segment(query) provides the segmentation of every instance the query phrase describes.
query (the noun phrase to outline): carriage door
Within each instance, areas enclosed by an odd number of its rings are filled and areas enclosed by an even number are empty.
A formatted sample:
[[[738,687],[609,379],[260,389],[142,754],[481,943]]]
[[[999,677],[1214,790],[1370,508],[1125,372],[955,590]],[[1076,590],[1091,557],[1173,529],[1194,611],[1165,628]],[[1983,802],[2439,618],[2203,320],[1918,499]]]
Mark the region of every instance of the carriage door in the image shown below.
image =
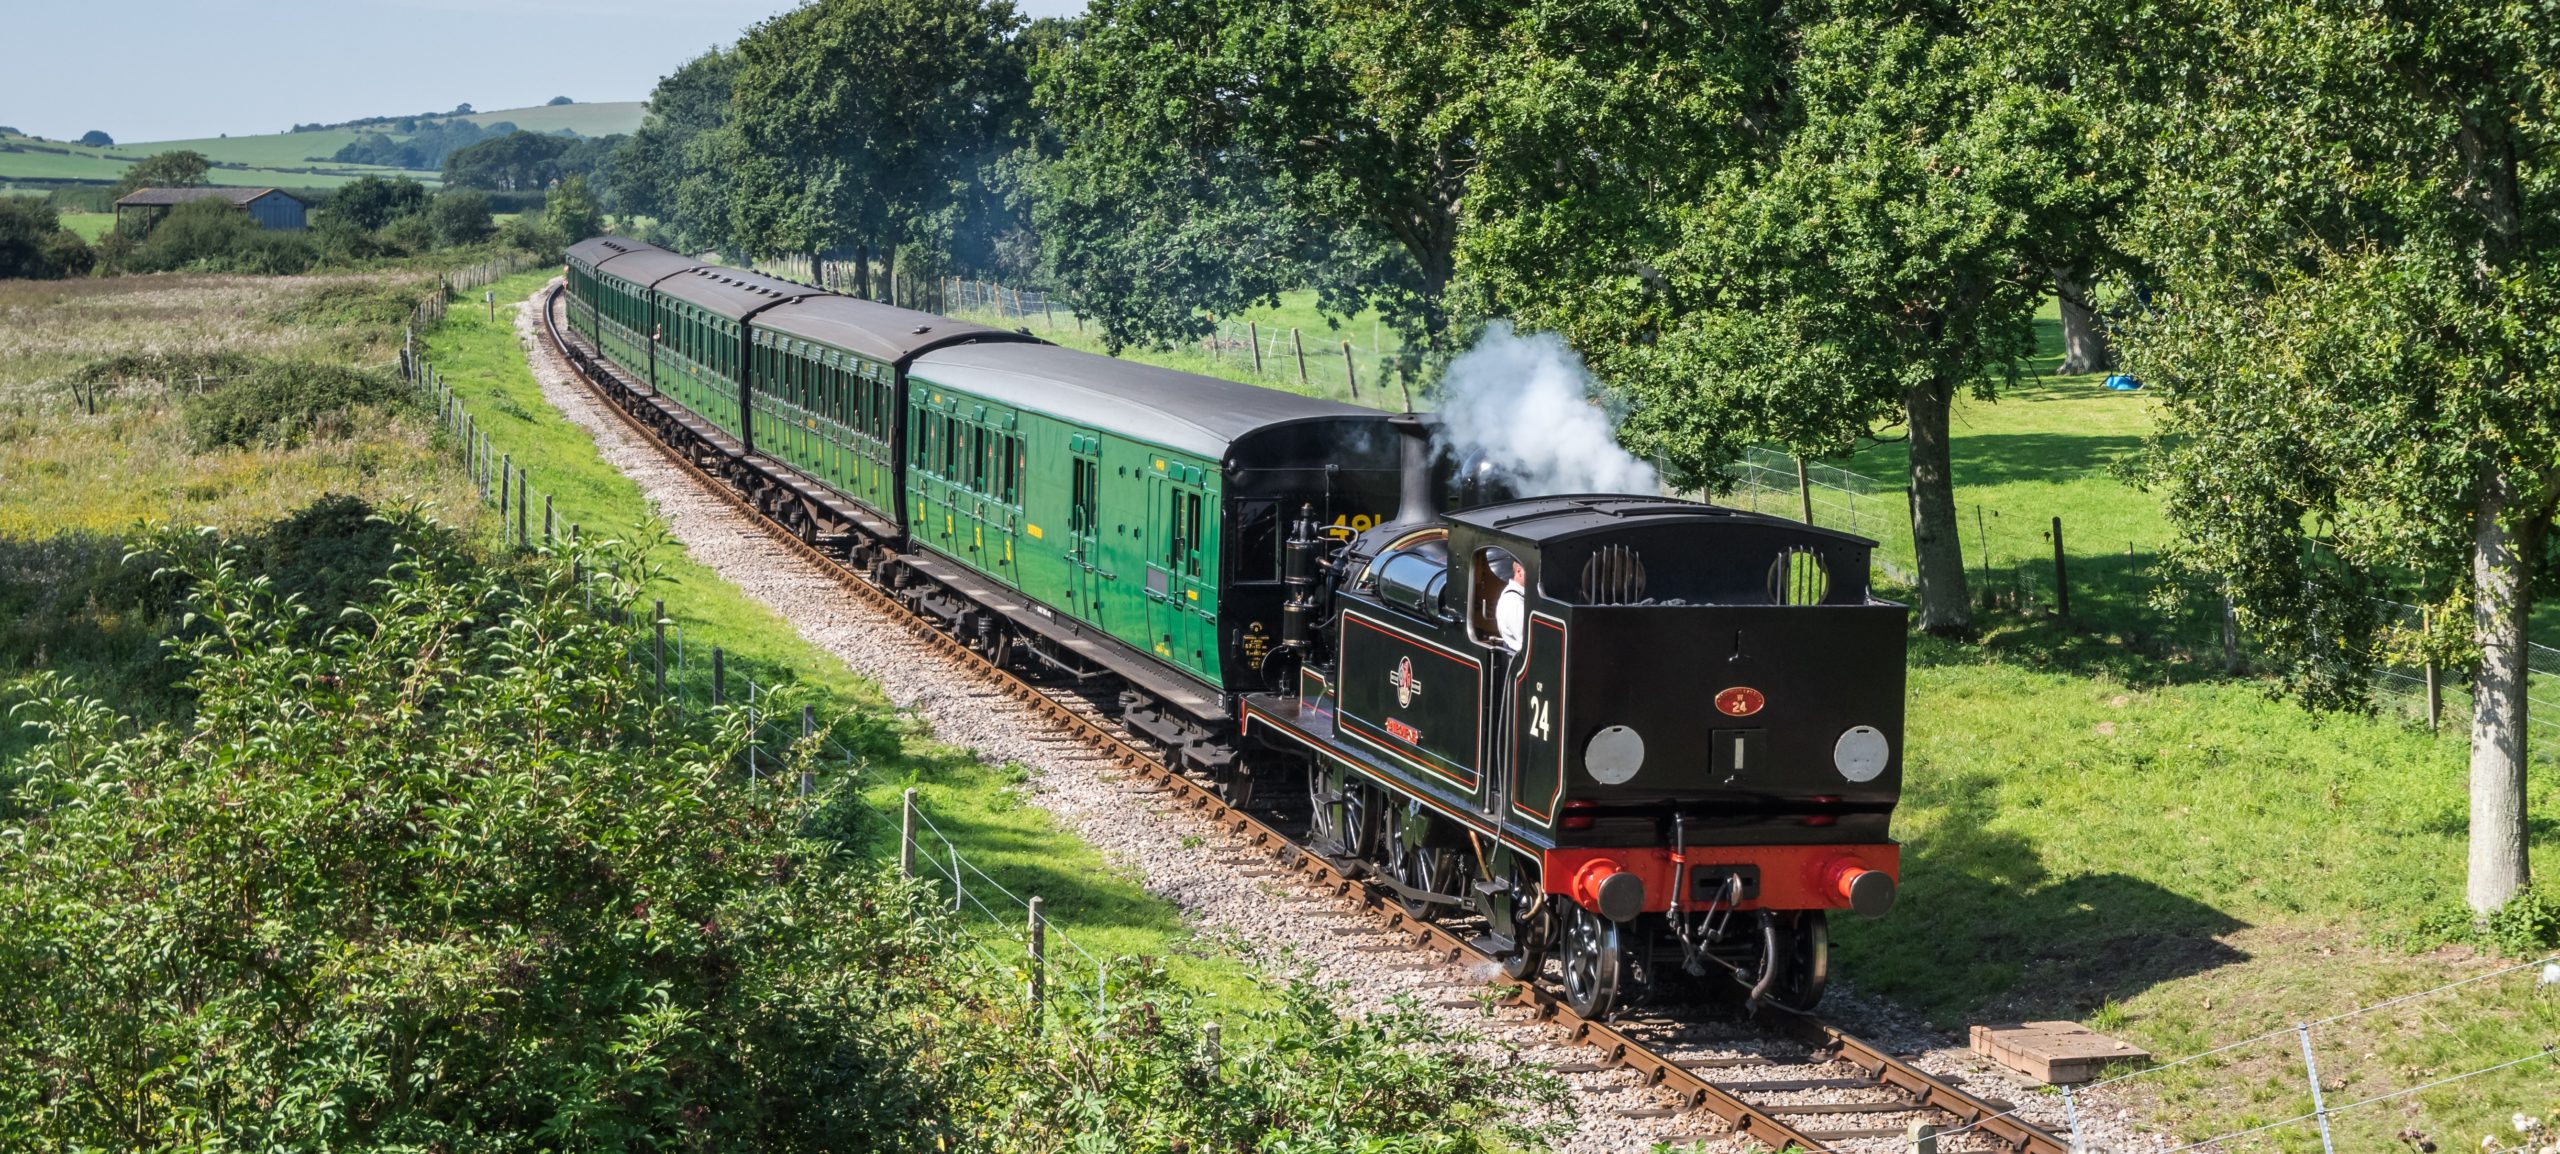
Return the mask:
[[[1068,596],[1075,615],[1098,628],[1107,630],[1103,609],[1104,587],[1111,577],[1101,555],[1099,524],[1100,437],[1092,432],[1078,432],[1070,437],[1071,477],[1069,518],[1071,545],[1067,560]]]

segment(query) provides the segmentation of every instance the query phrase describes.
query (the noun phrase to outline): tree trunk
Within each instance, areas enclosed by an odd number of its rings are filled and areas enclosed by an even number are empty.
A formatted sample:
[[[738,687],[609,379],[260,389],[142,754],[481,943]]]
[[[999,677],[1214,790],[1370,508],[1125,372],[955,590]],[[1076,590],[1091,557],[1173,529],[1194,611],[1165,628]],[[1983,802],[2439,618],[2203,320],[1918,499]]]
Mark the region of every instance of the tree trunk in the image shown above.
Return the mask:
[[[1938,636],[1963,636],[1971,631],[1970,604],[1953,495],[1949,433],[1951,387],[1942,381],[1909,389],[1905,398],[1913,529],[1920,602],[1920,628]]]
[[[2064,339],[2064,355],[2058,371],[2063,374],[2081,374],[2111,371],[2114,367],[2112,349],[2095,314],[2088,308],[2093,288],[2091,281],[2076,267],[2064,266],[2053,269]]]
[[[864,300],[872,299],[870,263],[870,246],[866,243],[855,245],[854,255],[855,275],[855,296]]]
[[[894,306],[898,305],[896,270],[897,261],[895,246],[891,245],[883,248],[883,271],[882,282],[885,302]]]
[[[2474,639],[2482,653],[2473,678],[2473,712],[2470,740],[2470,816],[2467,901],[2476,913],[2486,914],[2510,901],[2528,882],[2525,792],[2529,656],[2527,623],[2532,601],[2533,561],[2539,550],[2542,526],[2531,518],[2518,525],[2513,480],[2493,464],[2486,466],[2474,518]]]

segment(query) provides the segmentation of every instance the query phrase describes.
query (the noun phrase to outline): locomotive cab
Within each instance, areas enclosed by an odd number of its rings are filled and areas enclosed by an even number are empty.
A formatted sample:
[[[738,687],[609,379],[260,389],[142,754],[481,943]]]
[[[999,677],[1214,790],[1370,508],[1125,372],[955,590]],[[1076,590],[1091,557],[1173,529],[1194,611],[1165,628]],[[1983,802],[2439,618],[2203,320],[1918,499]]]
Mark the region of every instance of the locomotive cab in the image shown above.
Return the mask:
[[[1891,905],[1900,859],[1887,828],[1900,786],[1905,609],[1869,594],[1870,541],[1774,518],[1686,501],[1634,496],[1560,496],[1500,502],[1370,533],[1339,558],[1330,659],[1299,700],[1248,703],[1316,756],[1310,791],[1315,841],[1374,871],[1419,917],[1469,910],[1485,918],[1487,947],[1525,977],[1559,954],[1568,998],[1589,1014],[1674,966],[1696,976],[1730,972],[1758,999],[1808,1007],[1822,992],[1830,909],[1879,916]]]

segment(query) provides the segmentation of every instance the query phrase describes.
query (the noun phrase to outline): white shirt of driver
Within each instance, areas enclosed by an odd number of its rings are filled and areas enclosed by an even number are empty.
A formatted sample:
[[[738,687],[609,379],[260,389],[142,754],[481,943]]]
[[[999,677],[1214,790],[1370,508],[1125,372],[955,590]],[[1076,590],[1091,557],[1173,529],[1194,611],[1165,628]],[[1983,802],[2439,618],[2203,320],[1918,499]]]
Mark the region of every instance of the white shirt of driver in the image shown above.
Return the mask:
[[[1499,595],[1494,614],[1497,633],[1504,647],[1516,654],[1522,649],[1525,635],[1526,601],[1524,588],[1519,583],[1507,584]]]

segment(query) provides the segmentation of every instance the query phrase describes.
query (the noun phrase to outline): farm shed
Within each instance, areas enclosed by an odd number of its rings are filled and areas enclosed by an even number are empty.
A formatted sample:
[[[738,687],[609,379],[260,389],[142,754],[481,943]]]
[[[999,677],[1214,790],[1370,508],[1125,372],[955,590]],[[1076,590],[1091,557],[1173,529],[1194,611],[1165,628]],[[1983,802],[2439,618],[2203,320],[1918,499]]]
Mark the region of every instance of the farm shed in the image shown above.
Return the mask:
[[[298,198],[274,188],[201,187],[197,188],[151,188],[139,190],[115,201],[118,231],[130,236],[144,235],[176,205],[207,199],[224,199],[248,214],[263,229],[282,231],[299,231],[307,228],[306,207]],[[136,227],[128,228],[128,218]]]

